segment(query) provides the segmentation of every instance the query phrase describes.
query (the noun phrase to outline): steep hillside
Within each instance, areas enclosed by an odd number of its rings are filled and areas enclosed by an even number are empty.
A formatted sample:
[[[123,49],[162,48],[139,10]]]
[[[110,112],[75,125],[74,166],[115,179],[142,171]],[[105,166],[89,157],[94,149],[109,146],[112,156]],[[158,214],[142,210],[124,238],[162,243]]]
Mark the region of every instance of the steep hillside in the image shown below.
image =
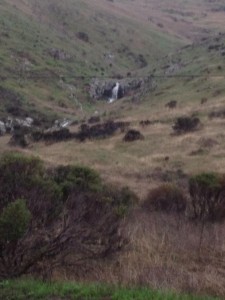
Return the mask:
[[[11,105],[18,104],[19,115],[24,115],[27,110],[32,115],[43,113],[48,114],[54,113],[67,114],[80,113],[80,103],[87,99],[87,93],[83,87],[90,82],[90,77],[121,76],[131,71],[146,67],[163,55],[179,46],[183,42],[176,38],[170,37],[151,26],[147,27],[137,19],[119,13],[119,8],[113,9],[114,4],[106,1],[103,6],[97,1],[55,1],[50,0],[42,2],[36,1],[0,1],[0,14],[1,26],[0,30],[1,44],[0,56],[1,72],[1,115],[12,112]],[[88,109],[87,102],[84,102],[84,110]],[[87,78],[83,81],[83,76]]]
[[[68,0],[64,1],[54,0],[41,1],[33,0],[10,0],[6,1],[2,0],[0,4],[0,39],[1,95],[0,116],[12,115],[17,116],[29,115],[41,119],[46,118],[55,119],[57,115],[70,117],[75,115],[79,118],[95,110],[95,105],[89,101],[89,84],[92,78],[103,78],[108,77],[119,78],[128,74],[134,76],[142,76],[151,73],[153,66],[158,67],[162,57],[184,45],[223,30],[225,21],[223,1],[219,0],[215,2],[203,0],[189,1],[180,0],[175,2],[171,0],[153,1],[139,0],[106,1]]]

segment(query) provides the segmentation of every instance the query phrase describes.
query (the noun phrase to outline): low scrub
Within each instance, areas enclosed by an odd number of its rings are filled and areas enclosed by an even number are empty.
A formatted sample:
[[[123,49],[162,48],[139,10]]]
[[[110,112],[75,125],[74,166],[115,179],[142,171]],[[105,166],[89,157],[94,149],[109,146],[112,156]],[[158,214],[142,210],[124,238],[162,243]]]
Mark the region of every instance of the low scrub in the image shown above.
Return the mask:
[[[136,194],[133,192],[127,187],[118,188],[117,186],[109,185],[103,187],[103,200],[107,203],[111,203],[113,207],[115,213],[119,215],[120,216],[125,216],[128,211],[130,207],[134,206],[138,202],[138,198]]]
[[[201,173],[201,174],[191,177],[189,181],[190,203],[190,208],[194,218],[200,220],[219,221],[225,218],[225,176],[214,173]]]
[[[123,139],[126,142],[132,142],[138,140],[143,140],[144,138],[144,136],[137,130],[132,129],[128,130]]]
[[[69,193],[74,190],[81,191],[92,191],[96,192],[102,190],[102,184],[101,179],[98,173],[95,171],[87,167],[81,166],[59,166],[53,170],[53,176],[55,181],[59,184],[62,189],[63,193],[67,195]]]
[[[173,124],[173,131],[174,129],[175,133],[180,134],[194,131],[198,129],[199,129],[200,125],[200,121],[198,117],[179,117],[175,122],[174,126]]]
[[[160,186],[149,191],[149,192],[143,204],[143,207],[148,210],[153,211],[163,211],[169,213],[169,212],[173,212],[180,213],[185,211],[186,207],[186,198],[183,191],[179,189],[179,188],[172,184],[164,184]]]

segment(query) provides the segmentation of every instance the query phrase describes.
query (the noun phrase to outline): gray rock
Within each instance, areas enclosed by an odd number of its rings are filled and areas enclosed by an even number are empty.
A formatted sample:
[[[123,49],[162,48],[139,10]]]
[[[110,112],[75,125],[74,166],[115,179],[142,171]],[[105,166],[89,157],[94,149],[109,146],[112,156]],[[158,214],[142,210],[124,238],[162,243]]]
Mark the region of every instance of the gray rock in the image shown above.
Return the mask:
[[[34,121],[34,119],[29,117],[28,116],[25,120],[27,124],[29,124],[31,127]]]
[[[72,120],[62,119],[64,120],[55,120],[54,125],[51,129],[50,127],[50,130],[56,130],[60,129],[65,128],[71,125],[73,122]]]
[[[156,87],[156,83],[155,82],[151,76],[147,77],[141,78],[129,78],[117,80],[109,79],[110,80],[93,79],[90,84],[89,94],[90,96],[93,100],[108,99],[112,98],[112,93],[117,81],[119,83],[119,87],[118,98],[119,99],[125,96],[131,95],[135,93],[142,93],[148,90],[152,90]]]
[[[24,119],[15,118],[8,117],[5,123],[5,125],[6,131],[10,133],[14,132],[15,127],[30,128],[32,127],[34,120],[32,118],[28,117]]]
[[[10,133],[11,132],[13,131],[14,125],[13,118],[8,117],[5,124],[6,130],[6,131]]]
[[[0,121],[0,136],[4,135],[6,133],[6,129],[5,124],[4,122]]]

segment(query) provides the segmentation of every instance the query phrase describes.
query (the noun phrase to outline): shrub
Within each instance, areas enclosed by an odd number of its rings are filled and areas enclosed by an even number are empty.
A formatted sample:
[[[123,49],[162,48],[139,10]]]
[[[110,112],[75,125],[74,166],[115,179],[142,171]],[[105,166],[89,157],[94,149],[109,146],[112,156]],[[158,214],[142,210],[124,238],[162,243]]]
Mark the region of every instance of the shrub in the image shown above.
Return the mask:
[[[201,174],[191,177],[189,181],[190,203],[190,207],[194,218],[197,219],[202,220],[217,221],[225,218],[225,180],[224,176],[214,173],[201,173]]]
[[[82,191],[86,190],[87,191],[97,191],[101,190],[102,185],[100,176],[97,172],[87,167],[81,166],[59,166],[59,167],[55,169],[54,175],[54,179],[62,188],[64,193],[67,194],[72,190],[74,189]]]
[[[148,210],[162,211],[167,212],[176,212],[180,213],[185,211],[186,207],[186,198],[182,190],[179,189],[179,188],[172,184],[164,184],[160,186],[149,191],[149,192],[143,204],[143,207]]]
[[[117,215],[122,216],[123,216],[127,213],[131,206],[132,206],[138,202],[138,198],[136,194],[127,187],[118,188],[117,186],[111,185],[112,186],[106,185],[108,186],[104,186],[102,195],[102,201],[110,204],[113,208]]]
[[[28,141],[26,135],[28,133],[28,129],[26,127],[14,126],[14,131],[12,137],[10,141],[10,144],[14,146],[19,146],[24,148],[28,146]]]
[[[98,123],[101,121],[100,117],[98,116],[93,116],[89,118],[88,121],[89,124]]]
[[[26,205],[26,204],[25,200],[21,199],[19,199],[14,202],[7,205],[3,210],[0,216],[0,245],[2,241],[3,242],[14,242],[21,238],[25,233],[28,228],[29,222],[31,218],[31,215]]]
[[[144,138],[144,136],[137,130],[132,129],[128,130],[123,139],[126,142],[131,142],[137,140],[143,140]]]
[[[12,202],[19,198],[27,199],[27,204],[32,214],[36,218],[38,222],[48,222],[54,216],[61,206],[62,198],[62,193],[61,188],[52,178],[47,176],[46,171],[42,162],[39,158],[33,157],[27,157],[19,153],[9,153],[2,156],[0,160],[0,212],[7,204]]]
[[[78,32],[76,35],[78,39],[79,39],[85,42],[89,42],[89,37],[87,33],[83,32]]]
[[[34,271],[40,263],[48,264],[47,270],[51,270],[54,266],[65,267],[69,266],[73,268],[79,264],[88,265],[87,261],[96,258],[105,257],[120,249],[125,241],[119,231],[121,217],[127,212],[133,200],[133,194],[127,188],[115,189],[103,187],[100,177],[95,171],[85,167],[70,166],[64,167],[59,167],[54,170],[47,170],[39,159],[32,157],[28,158],[16,153],[10,153],[0,158],[0,170],[1,174],[0,181],[0,279],[16,277]],[[20,198],[27,199],[26,204],[24,200],[16,200]]]
[[[175,124],[173,126],[173,130],[177,133],[179,134],[182,133],[190,132],[198,129],[200,124],[200,121],[198,117],[179,117],[175,122]]]
[[[23,193],[24,189],[28,189],[32,186],[32,182],[35,181],[38,177],[42,177],[44,173],[44,169],[43,164],[38,158],[34,157],[26,157],[19,153],[11,152],[4,155],[0,158],[0,209],[7,203],[13,201],[18,198],[23,198]]]
[[[164,106],[167,107],[171,109],[176,108],[177,104],[177,101],[176,100],[172,100],[170,101]]]

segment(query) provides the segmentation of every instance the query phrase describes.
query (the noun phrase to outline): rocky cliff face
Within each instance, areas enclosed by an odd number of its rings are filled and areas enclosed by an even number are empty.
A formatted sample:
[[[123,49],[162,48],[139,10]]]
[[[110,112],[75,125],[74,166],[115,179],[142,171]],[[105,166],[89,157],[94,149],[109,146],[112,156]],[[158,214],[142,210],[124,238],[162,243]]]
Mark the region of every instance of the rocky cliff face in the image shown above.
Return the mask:
[[[112,90],[116,83],[117,82],[119,83],[119,87],[118,98],[119,99],[126,96],[132,96],[136,94],[145,92],[146,91],[152,90],[156,87],[156,83],[152,76],[148,76],[148,77],[139,78],[135,78],[115,79],[93,79],[90,84],[89,94],[91,98],[91,99],[96,100],[108,100],[112,95]]]

